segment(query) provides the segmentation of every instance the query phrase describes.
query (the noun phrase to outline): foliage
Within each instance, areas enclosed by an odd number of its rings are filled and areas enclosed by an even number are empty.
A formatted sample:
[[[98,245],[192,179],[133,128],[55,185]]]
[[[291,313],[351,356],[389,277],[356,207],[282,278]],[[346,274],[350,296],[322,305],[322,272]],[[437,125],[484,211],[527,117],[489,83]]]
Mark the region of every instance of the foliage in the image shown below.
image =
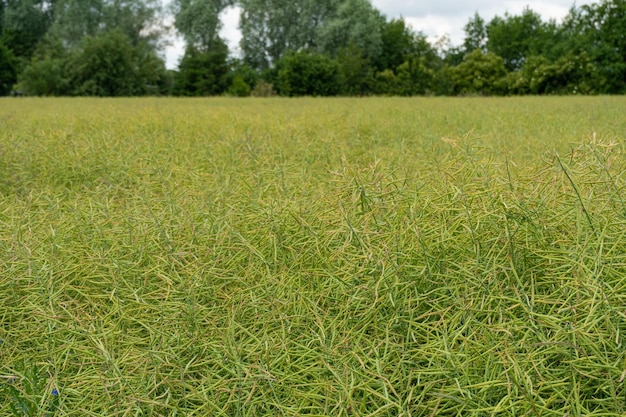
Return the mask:
[[[5,46],[0,39],[0,96],[8,94],[12,90],[13,86],[17,79],[16,68],[16,59],[10,49]]]
[[[434,78],[434,73],[433,69],[429,68],[428,61],[423,57],[415,56],[410,58],[397,68],[397,75],[402,88],[398,93],[405,96],[422,95],[428,94],[432,92],[432,82]]]
[[[324,55],[313,52],[302,51],[288,54],[277,63],[278,75],[277,89],[279,94],[287,96],[328,96],[337,95],[340,91],[340,70],[337,62]]]
[[[361,50],[365,58],[374,61],[381,55],[383,46],[381,34],[381,28],[384,22],[384,18],[377,9],[372,6],[369,0],[344,0],[339,6],[335,15],[319,28],[317,46],[319,51],[335,58],[337,53],[343,49],[353,46]]]
[[[222,93],[227,89],[230,84],[229,75],[229,69],[227,63],[227,48],[224,42],[218,39],[210,50],[199,50],[192,46],[188,46],[180,63],[178,73],[176,78],[174,91],[176,95],[195,96],[200,96],[217,95]]]
[[[252,87],[255,86],[260,77],[258,72],[245,63],[242,59],[230,59],[227,64],[230,69],[232,76],[235,77],[239,76],[247,84]]]
[[[339,67],[339,81],[341,85],[341,94],[346,95],[366,95],[371,93],[371,85],[372,69],[370,65],[369,60],[365,55],[364,51],[356,45],[352,43],[345,47],[340,49],[337,56],[337,63]]]
[[[276,95],[272,84],[267,82],[261,78],[255,85],[251,92],[251,96],[256,97],[271,97]]]
[[[51,96],[68,95],[72,93],[69,75],[71,71],[68,67],[69,56],[60,39],[54,38],[51,36],[47,36],[40,41],[30,61],[22,72],[19,77],[19,88],[25,93],[29,95],[42,96]]]
[[[597,91],[603,93],[621,94],[626,93],[626,36],[626,0],[604,0],[603,1],[582,6],[572,9],[568,18],[564,23],[564,28],[570,35],[570,51],[576,55],[583,52],[587,53],[596,66],[598,77]]]
[[[70,85],[70,81],[67,77],[69,71],[64,60],[53,58],[49,58],[42,60],[33,60],[20,76],[19,83],[19,89],[28,95],[43,96],[59,96],[71,94]]]
[[[251,92],[251,87],[244,79],[241,75],[237,75],[233,77],[232,82],[230,86],[227,91],[228,95],[239,97],[245,97],[250,96]]]
[[[512,74],[508,77],[509,91],[515,94],[557,94],[561,95],[576,94],[592,94],[597,92],[593,89],[599,84],[596,79],[597,75],[595,67],[587,54],[582,53],[578,56],[563,56],[552,62],[542,56],[529,57],[521,71]]]
[[[17,70],[21,88],[38,95],[62,94],[97,95],[134,95],[157,92],[159,82],[163,75],[163,65],[156,53],[158,40],[162,33],[158,24],[160,5],[159,0],[4,0],[2,4],[3,23],[1,37],[18,61]]]
[[[487,37],[487,27],[484,19],[476,12],[464,27],[465,36],[463,46],[465,53],[470,53],[476,50],[480,50],[486,53]]]
[[[484,53],[480,50],[475,50],[464,58],[463,62],[451,70],[451,77],[454,84],[454,90],[456,94],[467,95],[481,94],[482,95],[494,95],[503,94],[506,89],[506,78],[507,72],[502,58],[492,53]]]
[[[411,55],[415,52],[415,42],[416,36],[407,24],[404,19],[393,19],[382,23],[381,32],[382,51],[378,57],[374,60],[374,65],[378,71],[383,71],[387,69],[393,70],[404,63],[407,57]]]
[[[68,67],[73,94],[100,96],[128,96],[145,94],[150,88],[158,83],[163,74],[162,62],[155,56],[150,54],[144,55],[140,49],[134,47],[128,37],[120,30],[113,30],[99,36],[86,38],[81,49],[73,54],[68,61]]]
[[[240,24],[242,35],[241,47],[246,62],[252,67],[259,70],[264,70],[272,66],[287,53],[317,47],[319,43],[318,36],[322,27],[326,25],[328,20],[336,15],[341,0],[240,0],[242,10]]]
[[[221,24],[219,17],[221,12],[228,6],[232,4],[232,0],[174,0],[175,25],[180,34],[183,36],[188,45],[203,50],[209,50],[213,48],[215,42],[219,42],[218,37],[219,31]]]
[[[434,69],[429,68],[425,59],[416,56],[410,58],[401,65],[397,67],[396,72],[389,70],[385,70],[376,74],[376,86],[375,91],[379,94],[385,95],[408,96],[434,94],[433,88],[435,75]]]
[[[562,23],[555,20],[543,21],[538,13],[527,7],[519,14],[496,16],[488,22],[476,12],[464,26],[465,36],[462,45],[452,45],[446,36],[433,42],[420,32],[413,30],[403,18],[388,19],[368,0],[172,0],[164,15],[163,0],[0,0],[0,70],[1,94],[6,94],[17,80],[19,88],[37,95],[123,94],[128,95],[166,94],[191,95],[244,94],[262,78],[282,94],[291,91],[285,80],[294,76],[284,73],[279,79],[281,62],[291,54],[304,52],[324,55],[338,68],[337,80],[330,89],[299,86],[298,91],[317,91],[313,94],[371,95],[528,94],[626,94],[626,40],[626,2],[622,0],[604,0],[572,8]],[[240,28],[242,33],[240,59],[234,59],[219,36],[222,12],[233,5],[241,10]],[[168,20],[185,42],[185,54],[176,73],[164,71],[161,53],[169,35]],[[102,51],[115,45],[110,35],[114,30],[126,37],[120,44],[121,49],[110,57],[98,57],[84,48],[101,41],[110,45],[97,47]],[[86,52],[87,63],[79,61]]]
[[[47,379],[41,373],[37,364],[26,365],[22,362],[15,365],[15,370],[21,376],[11,375],[5,382],[0,380],[0,392],[8,403],[12,415],[16,417],[36,417],[40,416],[49,417],[55,416],[60,406],[59,396],[59,392],[57,388],[50,388]]]
[[[38,42],[45,36],[51,24],[56,8],[57,1],[43,0],[6,0],[1,2],[4,6],[0,17],[4,21],[0,25],[0,38],[4,43],[12,52],[15,57],[28,60],[36,48]]]
[[[527,56],[540,53],[537,49],[537,41],[543,38],[544,25],[539,14],[526,7],[520,16],[505,14],[504,18],[497,16],[492,19],[486,26],[486,31],[488,39],[486,46],[488,51],[501,57],[507,70],[511,71],[520,69],[523,65]],[[472,41],[469,43],[476,43],[476,41]]]
[[[71,47],[79,46],[85,37],[95,37],[113,30],[119,30],[124,33],[134,47],[143,42],[150,44],[154,51],[156,43],[163,34],[160,22],[160,15],[161,2],[157,0],[58,0],[54,21],[50,30],[51,34],[60,39],[67,45]]]

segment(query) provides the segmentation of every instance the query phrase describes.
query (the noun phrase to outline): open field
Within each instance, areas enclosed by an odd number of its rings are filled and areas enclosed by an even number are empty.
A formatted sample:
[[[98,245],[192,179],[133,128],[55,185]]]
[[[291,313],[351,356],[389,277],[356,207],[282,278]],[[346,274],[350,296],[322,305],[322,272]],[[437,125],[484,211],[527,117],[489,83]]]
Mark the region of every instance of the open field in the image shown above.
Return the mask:
[[[626,416],[626,97],[569,98],[186,99],[0,99],[0,416],[211,416]]]

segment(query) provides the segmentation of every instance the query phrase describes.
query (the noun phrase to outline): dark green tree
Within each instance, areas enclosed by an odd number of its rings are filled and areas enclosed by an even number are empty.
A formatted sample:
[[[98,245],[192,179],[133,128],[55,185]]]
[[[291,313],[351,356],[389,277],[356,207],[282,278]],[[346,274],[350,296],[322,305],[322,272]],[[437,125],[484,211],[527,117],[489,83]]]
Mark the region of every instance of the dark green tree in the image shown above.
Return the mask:
[[[163,33],[163,29],[160,23],[161,4],[160,0],[59,0],[55,10],[54,21],[50,31],[56,38],[61,39],[66,46],[73,47],[79,46],[86,36],[94,37],[103,33],[116,29],[124,33],[134,47],[142,43],[150,44],[152,50],[156,50],[158,40]]]
[[[291,53],[282,58],[277,64],[277,87],[279,94],[287,96],[331,96],[339,94],[341,87],[339,77],[339,66],[336,61],[330,59],[328,56],[314,52],[302,51]]]
[[[115,29],[94,37],[88,37],[83,40],[82,48],[73,52],[67,63],[67,68],[70,74],[71,92],[77,95],[108,96],[132,96],[158,92],[158,86],[165,70],[161,59],[154,55],[150,56],[146,55],[132,44],[131,40],[120,30]]]
[[[378,71],[383,71],[387,69],[394,71],[399,66],[403,64],[409,56],[413,55],[415,51],[415,35],[411,29],[406,23],[404,19],[400,18],[384,22],[381,27],[381,31],[382,51],[375,61],[374,65]]]
[[[11,50],[4,45],[2,41],[0,41],[0,95],[6,95],[12,91],[13,86],[17,79],[16,68],[16,60]]]
[[[259,79],[259,73],[247,64],[240,58],[231,58],[227,64],[230,69],[233,79],[237,77],[241,78],[250,88],[254,87]]]
[[[570,43],[569,53],[575,56],[580,56],[583,52],[588,54],[596,68],[598,76],[596,80],[595,91],[600,93],[621,94],[626,93],[626,0],[602,0],[601,2],[584,5],[579,8],[572,8],[568,17],[564,23],[564,31],[569,35],[568,39]]]
[[[433,83],[435,75],[435,70],[433,69],[432,62],[423,56],[416,55],[410,58],[397,68],[397,75],[401,89],[397,94],[407,96],[432,94],[436,91]]]
[[[70,95],[70,86],[68,62],[69,55],[60,40],[47,36],[40,42],[31,59],[19,76],[19,89],[29,95],[45,96],[62,95]]]
[[[144,47],[148,44],[150,52],[156,51],[159,47],[159,43],[165,32],[165,30],[162,20],[162,0],[106,0],[106,4],[104,20],[104,30],[119,29],[130,39],[132,45],[136,47],[140,45]]]
[[[485,53],[487,41],[487,30],[485,20],[476,12],[464,27],[465,36],[463,46],[465,53],[470,53],[476,50],[481,50]]]
[[[343,0],[334,16],[326,21],[318,30],[317,43],[317,50],[332,57],[337,57],[341,49],[353,45],[362,51],[365,58],[373,62],[381,55],[383,48],[381,29],[385,21],[384,16],[375,8],[371,4],[369,0]]]
[[[371,67],[368,59],[362,49],[354,44],[351,44],[340,49],[336,59],[339,66],[339,70],[341,87],[341,94],[355,96],[372,94],[371,88],[373,72],[373,68]]]
[[[53,24],[50,30],[50,34],[59,39],[68,47],[78,47],[86,36],[95,36],[102,32],[104,26],[105,4],[103,0],[60,0],[55,15]]]
[[[210,50],[218,40],[219,31],[221,27],[220,14],[225,8],[233,4],[233,0],[177,0],[173,1],[175,21],[175,27],[185,40],[188,46],[192,46],[201,50]]]
[[[175,84],[174,91],[176,95],[189,96],[209,96],[222,94],[229,86],[231,82],[229,78],[229,67],[227,62],[228,52],[227,46],[221,39],[217,38],[211,50],[201,50],[193,46],[187,46],[185,53],[180,63],[177,75],[175,79]]]
[[[542,51],[539,50],[540,41],[544,38],[545,32],[545,28],[540,15],[526,7],[521,16],[515,16],[507,14],[503,17],[496,16],[487,24],[486,29],[488,38],[486,47],[488,51],[501,57],[507,70],[512,71],[520,69],[524,64],[526,57],[533,55],[540,55]]]
[[[32,34],[27,55],[22,59],[18,79],[20,87],[32,95],[63,95],[68,94],[109,96],[114,95],[157,94],[161,91],[164,71],[162,59],[157,55],[159,37],[162,32],[158,23],[160,18],[160,0],[24,0],[20,8],[6,8],[5,20],[13,13],[17,16],[28,15],[28,18],[12,19],[12,25],[16,26],[18,22],[25,22],[37,29],[27,31]],[[22,10],[36,11],[29,14]],[[9,3],[17,0],[3,0]]]
[[[16,58],[23,60],[28,60],[33,53],[38,43],[46,34],[52,22],[55,13],[57,1],[53,0],[0,0],[0,37]]]
[[[451,69],[451,77],[454,87],[454,93],[462,95],[472,95],[476,94],[487,95],[497,95],[506,93],[506,79],[507,71],[502,58],[492,53],[484,53],[478,49],[466,55],[462,63]]]
[[[240,23],[240,28],[242,33],[241,48],[246,62],[255,69],[262,70],[269,68],[287,53],[307,49],[316,49],[319,44],[319,31],[327,24],[328,20],[335,17],[340,4],[343,0],[239,0],[242,9]]]
[[[250,96],[251,92],[251,88],[249,84],[245,82],[244,78],[240,74],[233,77],[231,84],[228,89],[227,92],[228,95],[238,97],[245,97]]]
[[[64,60],[57,58],[49,58],[42,60],[33,60],[20,75],[19,82],[19,86],[20,90],[29,95],[44,96],[56,96],[67,95],[71,93],[70,86],[70,81],[68,78],[68,69]]]

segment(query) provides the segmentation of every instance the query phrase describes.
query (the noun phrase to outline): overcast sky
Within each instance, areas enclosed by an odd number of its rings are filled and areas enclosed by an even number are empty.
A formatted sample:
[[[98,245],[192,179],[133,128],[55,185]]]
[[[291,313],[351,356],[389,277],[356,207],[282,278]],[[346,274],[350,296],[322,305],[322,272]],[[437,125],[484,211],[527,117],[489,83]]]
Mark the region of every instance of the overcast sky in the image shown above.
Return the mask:
[[[372,4],[385,15],[389,18],[404,17],[414,30],[424,32],[432,42],[446,34],[450,37],[453,46],[461,44],[464,36],[463,27],[476,11],[487,21],[497,15],[503,16],[506,11],[512,14],[520,14],[526,6],[539,13],[544,20],[553,19],[560,21],[565,17],[575,0],[545,0],[541,1],[493,0],[434,0],[429,1],[421,0],[372,0]],[[240,36],[238,29],[239,9],[235,7],[231,7],[222,14],[223,27],[221,34],[227,41],[231,52],[238,53]],[[166,51],[167,68],[175,68],[183,51],[184,43],[178,38]],[[595,2],[590,0],[577,0],[576,6]]]

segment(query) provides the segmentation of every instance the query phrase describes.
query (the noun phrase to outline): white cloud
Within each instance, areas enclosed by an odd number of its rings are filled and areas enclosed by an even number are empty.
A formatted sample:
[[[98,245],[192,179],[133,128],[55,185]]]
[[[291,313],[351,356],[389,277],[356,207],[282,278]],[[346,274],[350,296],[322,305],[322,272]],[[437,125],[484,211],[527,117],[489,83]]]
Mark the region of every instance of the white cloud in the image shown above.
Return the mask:
[[[185,45],[183,39],[177,36],[170,40],[168,44],[165,49],[165,54],[166,68],[171,69],[177,68],[179,61],[182,56],[184,52]]]
[[[372,0],[373,5],[390,18],[402,16],[406,18],[410,17],[415,18],[422,18],[429,15],[434,16],[445,16],[447,17],[471,15],[476,11],[484,10],[494,5],[497,6],[502,2],[498,0],[468,0],[464,1],[452,0],[422,1],[424,0],[406,0],[402,1],[390,0]]]
[[[477,12],[486,19],[494,14],[502,15],[507,11],[513,14],[518,14],[527,6],[538,12],[545,18],[553,17],[558,18],[563,17],[574,3],[574,0],[547,0],[543,1],[533,0],[510,1],[492,0],[467,0],[463,2],[456,0],[439,0],[435,1],[409,0],[400,1],[394,0],[372,0],[372,4],[389,17],[396,17],[401,16],[418,18],[428,16],[444,16],[450,18],[457,16],[462,16],[468,18]],[[594,2],[591,0],[578,0],[575,4],[580,5]],[[550,12],[550,16],[544,16],[543,11]]]
[[[445,35],[449,36],[452,44],[455,45],[459,44],[463,41],[464,33],[462,28],[468,20],[464,17],[463,18],[455,17],[449,17],[438,15],[429,15],[431,14],[421,17],[405,17],[405,20],[414,31],[419,32],[423,32],[428,38],[429,42],[433,43]]]
[[[242,36],[239,28],[238,30],[241,11],[241,8],[237,6],[232,6],[225,9],[221,14],[222,27],[219,34],[222,38],[226,40],[230,53],[236,56],[240,55],[240,51],[239,44]]]

